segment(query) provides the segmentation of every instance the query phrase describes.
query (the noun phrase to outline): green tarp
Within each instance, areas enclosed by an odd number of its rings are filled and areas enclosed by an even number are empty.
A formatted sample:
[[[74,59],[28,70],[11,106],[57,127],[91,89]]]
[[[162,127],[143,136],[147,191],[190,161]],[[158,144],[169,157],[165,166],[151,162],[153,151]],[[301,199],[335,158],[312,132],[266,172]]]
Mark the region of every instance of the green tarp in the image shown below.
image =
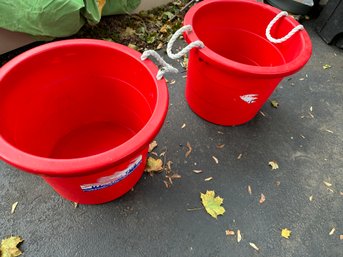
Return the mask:
[[[24,32],[39,37],[64,37],[69,36],[75,33],[87,22],[91,24],[97,24],[100,20],[102,15],[110,15],[124,13],[128,13],[135,9],[139,4],[141,0],[0,0],[0,27],[12,31]]]

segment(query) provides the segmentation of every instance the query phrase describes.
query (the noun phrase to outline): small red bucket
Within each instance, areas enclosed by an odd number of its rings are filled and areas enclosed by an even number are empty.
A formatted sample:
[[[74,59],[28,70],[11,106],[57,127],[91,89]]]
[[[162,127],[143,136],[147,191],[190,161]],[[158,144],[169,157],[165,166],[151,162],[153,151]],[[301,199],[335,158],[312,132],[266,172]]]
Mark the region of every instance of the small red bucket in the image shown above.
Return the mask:
[[[74,202],[85,204],[97,204],[111,201],[129,191],[140,178],[144,170],[149,142],[158,134],[166,116],[168,104],[168,94],[165,80],[159,80],[155,78],[158,68],[150,61],[141,61],[141,54],[125,46],[100,40],[74,39],[45,44],[30,50],[13,59],[0,69],[0,157],[7,162],[23,170],[40,175],[62,196]]]
[[[267,100],[283,77],[293,74],[302,68],[310,58],[312,47],[310,39],[305,29],[298,31],[282,43],[271,43],[266,36],[266,29],[275,16],[279,14],[280,10],[265,4],[250,0],[206,0],[192,7],[187,13],[184,19],[184,25],[191,25],[194,30],[184,33],[185,40],[189,43],[199,40],[204,43],[204,47],[200,49],[194,49],[190,50],[186,87],[186,100],[193,111],[203,118],[213,123],[224,125],[236,125],[244,123],[252,119]],[[282,17],[272,27],[270,33],[276,39],[284,36],[300,24],[291,17]]]

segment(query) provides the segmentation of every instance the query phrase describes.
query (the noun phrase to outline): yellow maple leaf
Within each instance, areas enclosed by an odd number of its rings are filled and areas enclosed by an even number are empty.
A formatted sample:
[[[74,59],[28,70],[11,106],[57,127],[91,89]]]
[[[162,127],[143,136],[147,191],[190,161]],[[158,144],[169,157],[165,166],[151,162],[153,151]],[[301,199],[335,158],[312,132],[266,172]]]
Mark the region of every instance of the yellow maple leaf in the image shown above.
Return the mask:
[[[1,252],[1,257],[16,257],[21,255],[22,253],[17,247],[18,244],[24,241],[18,236],[11,236],[1,241],[1,248],[0,254]]]
[[[289,229],[285,228],[283,230],[282,228],[281,235],[281,236],[287,239],[289,239],[290,235],[291,235],[291,231]]]
[[[215,197],[215,192],[213,191],[206,191],[206,194],[200,193],[200,198],[201,196],[202,203],[206,210],[212,217],[217,219],[218,214],[219,215],[223,215],[225,213],[225,209],[221,205],[223,202],[223,198],[222,198],[218,196]]]
[[[161,159],[155,159],[151,157],[150,156],[147,160],[145,170],[147,172],[158,172],[162,171],[163,167],[163,163]]]

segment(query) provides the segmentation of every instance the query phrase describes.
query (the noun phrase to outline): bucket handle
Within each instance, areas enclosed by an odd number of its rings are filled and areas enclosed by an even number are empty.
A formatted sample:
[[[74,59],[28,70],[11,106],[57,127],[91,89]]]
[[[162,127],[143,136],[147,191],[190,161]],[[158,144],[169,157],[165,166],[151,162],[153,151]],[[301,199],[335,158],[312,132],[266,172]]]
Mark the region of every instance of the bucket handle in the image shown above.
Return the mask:
[[[304,29],[303,25],[299,25],[293,28],[288,34],[281,38],[277,39],[272,37],[270,33],[271,29],[276,22],[282,17],[284,16],[288,16],[288,14],[286,11],[282,11],[274,17],[268,25],[266,29],[265,35],[269,41],[276,44],[285,42],[287,40],[291,37],[297,32]]]
[[[156,51],[152,50],[145,50],[141,56],[141,60],[143,61],[147,59],[147,58],[151,56],[154,57],[159,65],[162,66],[158,71],[157,75],[156,76],[157,80],[161,80],[164,75],[164,74],[169,72],[172,73],[178,73],[178,69],[175,68],[166,62],[164,60]]]
[[[198,40],[192,42],[177,53],[172,53],[172,48],[176,40],[186,31],[192,31],[192,26],[190,25],[186,25],[182,27],[175,32],[169,41],[166,48],[168,56],[172,59],[176,59],[180,58],[188,52],[193,48],[201,48],[205,47],[204,43],[202,41]]]

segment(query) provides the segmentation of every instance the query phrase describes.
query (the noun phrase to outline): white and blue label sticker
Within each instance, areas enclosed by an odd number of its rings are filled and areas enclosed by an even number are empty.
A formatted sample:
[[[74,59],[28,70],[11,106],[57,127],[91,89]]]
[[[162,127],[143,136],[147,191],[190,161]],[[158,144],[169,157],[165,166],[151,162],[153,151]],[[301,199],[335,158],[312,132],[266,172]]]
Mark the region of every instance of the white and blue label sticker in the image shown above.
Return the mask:
[[[88,184],[84,184],[80,186],[81,188],[84,192],[88,192],[103,189],[111,186],[119,182],[125,178],[130,174],[141,164],[142,160],[142,155],[141,155],[136,158],[132,160],[129,166],[125,169],[121,171],[116,171],[111,175],[99,178],[96,183]]]

